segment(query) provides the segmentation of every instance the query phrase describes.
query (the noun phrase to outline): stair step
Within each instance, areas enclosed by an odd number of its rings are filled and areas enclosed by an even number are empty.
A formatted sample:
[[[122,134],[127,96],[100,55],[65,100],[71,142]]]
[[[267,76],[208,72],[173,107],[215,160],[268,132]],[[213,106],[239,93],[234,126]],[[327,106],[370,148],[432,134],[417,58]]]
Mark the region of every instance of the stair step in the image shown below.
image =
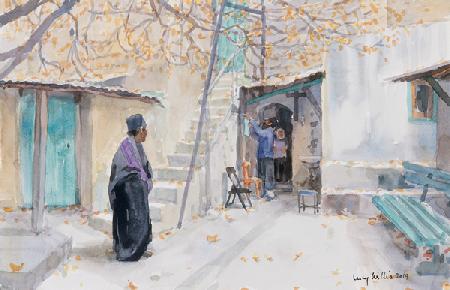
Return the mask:
[[[209,99],[209,106],[225,106],[230,105],[231,101],[232,101],[231,96],[230,97],[226,97],[214,98]],[[198,104],[201,104],[201,100],[200,101],[199,99]]]
[[[196,128],[194,131],[194,128],[191,128],[190,130],[185,133],[184,141],[187,143],[193,143],[195,141],[196,137]],[[202,134],[201,139],[203,142],[207,139],[206,134]]]
[[[160,203],[153,202],[149,203],[150,211],[150,217],[152,221],[158,222],[162,221],[163,211],[165,206],[167,206],[163,203]]]
[[[225,118],[223,117],[213,117],[215,118],[210,118],[209,123],[208,123],[210,127],[214,128],[218,126],[222,121]],[[192,130],[196,130],[198,126],[198,120],[191,120],[191,128]],[[205,128],[204,126],[203,128]]]
[[[192,154],[173,154],[168,156],[169,166],[172,167],[188,167],[190,164],[192,158]],[[203,156],[202,155],[198,155],[196,162],[196,163],[200,161]]]
[[[189,154],[193,153],[194,143],[178,142],[177,142],[176,147],[176,153]],[[206,145],[203,141],[199,146],[199,152],[200,154],[205,153],[206,149]]]
[[[210,106],[209,108],[209,112],[211,117],[218,116],[216,117],[223,116],[228,112],[229,106],[224,106],[220,105],[222,106]],[[199,105],[195,111],[198,115],[199,116],[201,109],[201,108]]]
[[[178,188],[176,185],[168,184],[164,184],[164,185],[160,183],[154,186],[149,196],[151,202],[166,202],[177,203],[178,193]]]
[[[186,178],[188,173],[188,169],[187,168],[179,167],[166,167],[168,168],[163,168],[155,169],[154,172],[155,180],[166,181],[172,180],[179,181],[184,181]]]

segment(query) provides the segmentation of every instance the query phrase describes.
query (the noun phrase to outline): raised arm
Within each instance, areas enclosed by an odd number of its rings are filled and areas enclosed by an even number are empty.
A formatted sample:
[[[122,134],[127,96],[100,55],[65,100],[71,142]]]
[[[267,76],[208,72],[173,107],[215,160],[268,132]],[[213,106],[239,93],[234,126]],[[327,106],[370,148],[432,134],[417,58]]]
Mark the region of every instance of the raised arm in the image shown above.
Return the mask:
[[[255,120],[250,120],[251,126],[252,124],[251,128],[255,134],[256,133],[259,136],[265,135],[263,134],[265,133],[257,123]]]

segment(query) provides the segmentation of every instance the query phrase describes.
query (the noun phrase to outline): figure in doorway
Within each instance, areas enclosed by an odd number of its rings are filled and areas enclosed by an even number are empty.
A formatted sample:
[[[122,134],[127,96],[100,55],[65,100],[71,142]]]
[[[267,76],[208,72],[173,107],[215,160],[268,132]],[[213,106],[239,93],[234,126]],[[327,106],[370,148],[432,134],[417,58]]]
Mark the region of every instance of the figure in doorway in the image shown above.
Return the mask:
[[[148,195],[152,188],[152,169],[143,148],[142,143],[145,142],[147,136],[146,123],[142,115],[139,114],[130,116],[126,120],[128,131],[128,135],[121,143],[114,157],[111,168],[111,175],[108,189],[110,202],[113,213],[113,228],[114,250],[119,261],[138,261],[144,254],[151,255],[151,252],[147,252],[147,248],[152,239],[152,227],[149,212]]]
[[[287,146],[285,132],[281,127],[275,131],[276,138],[275,138],[273,147],[274,149],[274,160],[275,182],[286,182],[287,180],[286,172],[287,152]]]
[[[274,140],[273,121],[270,119],[266,119],[262,122],[261,127],[254,119],[250,119],[250,124],[252,136],[256,137],[258,141],[257,159],[258,175],[259,178],[262,179],[263,185],[263,193],[260,197],[264,197],[268,200],[272,200],[274,196],[273,192],[274,182],[274,159],[273,144]]]

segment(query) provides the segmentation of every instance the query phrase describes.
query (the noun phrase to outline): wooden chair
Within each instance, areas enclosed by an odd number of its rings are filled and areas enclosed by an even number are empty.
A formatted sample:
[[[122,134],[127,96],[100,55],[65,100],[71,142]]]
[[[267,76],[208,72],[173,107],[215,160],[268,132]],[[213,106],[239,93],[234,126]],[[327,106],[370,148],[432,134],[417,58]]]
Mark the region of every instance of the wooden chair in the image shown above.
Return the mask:
[[[250,169],[251,163],[245,160],[242,162],[243,182],[244,186],[248,188],[253,184],[255,185],[255,193],[256,197],[260,198],[260,195],[262,187],[262,180],[259,178],[250,176],[249,171],[250,173]]]
[[[249,189],[241,186],[241,183],[239,178],[234,167],[226,167],[226,170],[228,177],[232,183],[231,189],[228,193],[228,198],[224,208],[226,208],[230,205],[234,203],[236,196],[237,195],[242,205],[245,210],[247,208],[243,199],[242,194],[244,194],[247,198],[250,207],[252,207],[252,204],[249,196],[251,192]],[[233,199],[230,203],[230,200],[233,195]]]

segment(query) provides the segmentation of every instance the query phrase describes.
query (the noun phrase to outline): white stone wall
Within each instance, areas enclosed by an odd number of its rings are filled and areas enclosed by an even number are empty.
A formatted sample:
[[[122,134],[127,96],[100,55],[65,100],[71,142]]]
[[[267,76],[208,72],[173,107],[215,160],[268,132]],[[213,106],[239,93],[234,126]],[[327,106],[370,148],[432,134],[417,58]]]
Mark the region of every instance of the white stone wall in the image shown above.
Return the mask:
[[[437,136],[436,122],[412,122],[408,120],[407,83],[390,81],[394,77],[434,65],[450,59],[450,41],[447,36],[450,32],[450,22],[408,28],[410,32],[402,34],[399,46],[383,49],[370,55],[362,56],[354,48],[346,47],[342,50],[333,49],[328,56],[325,64],[326,78],[322,87],[323,129],[323,150],[322,179],[324,191],[340,188],[359,187],[372,190],[378,186],[378,175],[388,174],[395,179],[395,174],[389,171],[393,168],[399,169],[398,163],[403,160],[422,163],[432,166],[436,166]],[[373,36],[354,40],[372,45],[379,40]],[[360,166],[354,166],[355,161]]]

